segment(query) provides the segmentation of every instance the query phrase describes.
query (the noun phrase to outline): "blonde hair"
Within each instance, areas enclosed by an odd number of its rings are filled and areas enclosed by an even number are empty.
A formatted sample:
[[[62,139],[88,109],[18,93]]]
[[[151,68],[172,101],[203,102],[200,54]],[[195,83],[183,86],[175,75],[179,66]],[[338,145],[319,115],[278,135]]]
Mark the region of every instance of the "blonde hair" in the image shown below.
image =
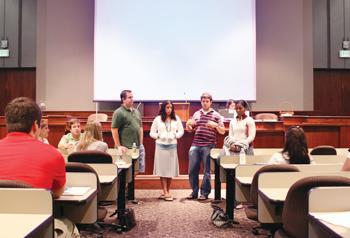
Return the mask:
[[[99,141],[103,141],[102,130],[102,128],[101,123],[97,122],[90,122],[86,124],[86,125],[83,136],[77,147],[77,151],[86,150],[89,145],[94,142]]]

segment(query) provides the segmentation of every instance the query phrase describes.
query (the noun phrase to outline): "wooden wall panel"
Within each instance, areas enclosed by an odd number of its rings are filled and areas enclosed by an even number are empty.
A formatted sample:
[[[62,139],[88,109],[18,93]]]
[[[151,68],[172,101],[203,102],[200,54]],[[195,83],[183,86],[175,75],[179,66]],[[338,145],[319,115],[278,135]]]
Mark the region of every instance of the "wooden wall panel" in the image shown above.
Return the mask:
[[[8,102],[17,97],[23,96],[31,98],[35,100],[36,96],[36,73],[34,68],[24,68],[8,69],[2,68],[0,71],[0,91],[1,89],[0,98],[0,115],[4,115],[4,109]]]
[[[317,115],[350,115],[350,109],[349,105],[350,99],[350,70],[329,70],[316,69],[314,72],[314,109],[320,113]]]

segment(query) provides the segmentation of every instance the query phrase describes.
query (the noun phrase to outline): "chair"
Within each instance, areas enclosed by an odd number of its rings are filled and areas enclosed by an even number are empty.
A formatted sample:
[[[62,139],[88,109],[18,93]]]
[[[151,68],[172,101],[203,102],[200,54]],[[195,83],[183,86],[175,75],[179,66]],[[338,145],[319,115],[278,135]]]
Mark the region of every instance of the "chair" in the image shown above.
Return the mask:
[[[87,122],[106,122],[108,119],[108,115],[104,113],[96,113],[89,115],[87,119]]]
[[[259,113],[255,115],[255,120],[262,120],[262,121],[266,120],[270,120],[277,121],[278,120],[278,116],[276,114],[270,113]]]
[[[254,175],[251,186],[250,191],[250,203],[253,205],[245,208],[246,217],[250,219],[256,221],[258,220],[258,190],[259,190],[258,186],[258,182],[260,174],[267,172],[299,172],[299,169],[293,165],[285,164],[279,164],[275,165],[267,165],[259,169]],[[252,231],[256,236],[260,233],[258,229],[264,227],[253,227],[253,231]]]
[[[88,173],[92,173],[96,175],[97,181],[97,200],[98,204],[100,203],[101,193],[101,187],[98,175],[96,171],[90,166],[86,164],[82,163],[74,162],[68,162],[66,165],[66,172],[75,172]],[[121,227],[113,224],[109,224],[105,223],[102,222],[106,216],[107,214],[107,209],[104,207],[99,205],[98,207],[97,218],[97,225],[104,227],[106,226],[110,226],[118,229],[116,230],[121,232]]]
[[[111,155],[107,153],[99,151],[81,151],[77,152],[74,152],[69,155],[67,159],[68,162],[76,162],[93,164],[94,163],[112,163],[113,160],[112,159]]]
[[[318,146],[312,149],[310,153],[312,155],[337,155],[337,153],[336,149],[332,146],[324,145],[320,145],[322,146]]]
[[[317,187],[328,186],[350,186],[350,179],[345,177],[337,176],[313,176],[301,179],[292,185],[288,192],[287,196],[285,200],[284,205],[282,216],[283,227],[275,233],[275,237],[279,238],[288,237],[301,238],[308,237],[308,198],[309,192],[312,188]]]
[[[20,181],[12,180],[0,180],[0,188],[33,188],[32,186]]]

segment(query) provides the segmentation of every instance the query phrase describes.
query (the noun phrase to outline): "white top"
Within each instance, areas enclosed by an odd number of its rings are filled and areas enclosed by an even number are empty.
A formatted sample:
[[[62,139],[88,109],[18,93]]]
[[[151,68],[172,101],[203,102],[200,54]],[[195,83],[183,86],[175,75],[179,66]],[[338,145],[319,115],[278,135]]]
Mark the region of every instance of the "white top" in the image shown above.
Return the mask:
[[[152,124],[150,132],[150,136],[154,139],[156,139],[156,143],[161,144],[177,144],[177,139],[181,138],[183,136],[184,132],[183,126],[181,121],[179,117],[177,115],[176,117],[176,121],[172,119],[168,125],[168,126],[161,120],[161,116],[157,116],[154,120]]]
[[[252,143],[255,137],[256,133],[256,129],[255,122],[253,118],[247,116],[245,119],[241,120],[237,120],[237,118],[233,118],[230,122],[229,131],[229,135],[230,139],[234,141],[234,143],[238,143],[243,146],[244,150],[248,148],[250,143]]]
[[[290,164],[290,159],[287,152],[286,153],[276,152],[278,153],[274,153],[268,163],[269,164]],[[310,160],[310,164],[315,164],[315,163],[312,159],[310,155],[309,156]]]

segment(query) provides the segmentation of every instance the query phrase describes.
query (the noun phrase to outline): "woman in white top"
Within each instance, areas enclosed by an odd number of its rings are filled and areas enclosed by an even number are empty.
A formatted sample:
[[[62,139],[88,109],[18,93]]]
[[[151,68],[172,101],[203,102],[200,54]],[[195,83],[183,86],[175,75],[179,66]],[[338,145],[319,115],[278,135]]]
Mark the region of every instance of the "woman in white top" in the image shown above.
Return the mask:
[[[284,147],[282,151],[274,154],[270,159],[269,164],[308,164],[313,163],[308,153],[308,149],[306,137],[304,132],[302,128],[298,126],[296,126],[288,129],[286,133]]]
[[[172,177],[179,176],[179,168],[177,150],[177,139],[183,136],[184,132],[183,126],[181,121],[179,117],[175,115],[174,107],[171,101],[166,101],[161,104],[159,114],[154,120],[151,127],[150,134],[151,137],[156,140],[155,154],[154,163],[154,167],[153,174],[159,176],[163,192],[159,198],[164,199],[172,202],[173,198],[169,191],[172,180]]]
[[[98,122],[88,122],[90,123],[86,124],[85,131],[80,141],[77,145],[75,149],[76,151],[95,150],[101,151],[103,152],[107,152],[108,148],[108,147],[107,143],[103,142],[102,131],[102,127],[100,123]]]
[[[247,102],[243,100],[238,100],[240,101],[235,102],[235,108],[237,116],[230,121],[229,131],[229,135],[224,139],[224,145],[223,150],[224,148],[225,155],[230,155],[239,153],[243,149],[247,155],[254,155],[252,143],[255,138],[256,132],[256,128],[254,119],[246,115],[246,111],[249,106]]]

